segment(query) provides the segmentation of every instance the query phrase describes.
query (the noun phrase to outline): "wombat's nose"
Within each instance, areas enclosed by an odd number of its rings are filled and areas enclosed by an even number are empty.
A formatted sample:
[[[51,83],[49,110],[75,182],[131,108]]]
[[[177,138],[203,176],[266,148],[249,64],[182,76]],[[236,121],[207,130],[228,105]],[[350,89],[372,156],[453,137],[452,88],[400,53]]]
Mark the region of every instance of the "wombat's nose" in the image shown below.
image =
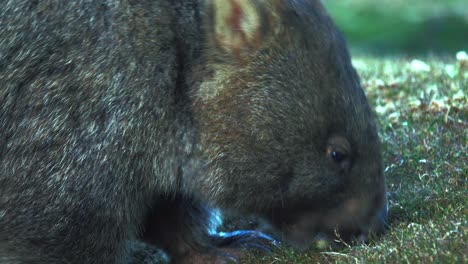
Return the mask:
[[[388,204],[387,201],[379,212],[378,211],[377,218],[378,220],[380,225],[384,226],[383,227],[387,224],[388,216]]]
[[[384,232],[387,226],[388,216],[388,206],[386,201],[385,203],[375,216],[374,224],[372,225],[371,232],[376,234],[380,234]]]
[[[356,237],[358,241],[363,242],[367,242],[369,238],[369,234],[371,234],[378,235],[384,233],[387,226],[388,214],[388,206],[386,201],[385,204],[378,210],[374,216],[373,221],[373,222],[370,227],[370,229],[364,230],[362,230],[361,234]]]

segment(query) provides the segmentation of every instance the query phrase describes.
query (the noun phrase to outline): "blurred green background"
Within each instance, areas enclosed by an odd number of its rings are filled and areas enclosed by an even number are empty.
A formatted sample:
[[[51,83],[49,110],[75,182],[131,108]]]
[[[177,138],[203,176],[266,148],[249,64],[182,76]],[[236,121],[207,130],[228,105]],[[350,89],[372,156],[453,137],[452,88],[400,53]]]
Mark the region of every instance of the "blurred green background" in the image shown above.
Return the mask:
[[[360,54],[365,53],[370,55],[395,54],[402,55],[451,54],[455,52],[468,49],[468,0],[322,0],[338,26],[345,35],[354,54]]]

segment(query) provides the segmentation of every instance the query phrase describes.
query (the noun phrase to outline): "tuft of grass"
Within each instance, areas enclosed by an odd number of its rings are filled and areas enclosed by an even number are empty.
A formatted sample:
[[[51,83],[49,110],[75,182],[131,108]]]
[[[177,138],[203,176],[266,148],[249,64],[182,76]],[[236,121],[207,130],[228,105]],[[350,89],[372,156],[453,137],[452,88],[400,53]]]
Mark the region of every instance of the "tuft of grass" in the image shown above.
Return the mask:
[[[468,64],[466,59],[458,61],[454,58],[428,58],[421,60],[402,58],[386,58],[358,57],[353,62],[362,79],[362,83],[371,104],[374,108],[380,125],[380,134],[383,145],[389,202],[389,231],[384,235],[375,239],[368,245],[359,245],[345,248],[339,251],[322,251],[315,249],[305,253],[298,253],[288,248],[278,247],[273,254],[266,256],[250,255],[245,263],[424,263],[468,263],[468,247],[467,243],[468,225],[468,139],[467,99],[468,85]]]

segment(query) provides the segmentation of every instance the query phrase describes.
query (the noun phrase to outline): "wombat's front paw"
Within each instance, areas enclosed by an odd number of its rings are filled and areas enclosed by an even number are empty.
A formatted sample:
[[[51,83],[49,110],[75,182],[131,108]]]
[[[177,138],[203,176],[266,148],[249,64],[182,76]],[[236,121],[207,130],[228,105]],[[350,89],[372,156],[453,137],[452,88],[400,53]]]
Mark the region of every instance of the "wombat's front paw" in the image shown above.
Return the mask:
[[[214,247],[208,251],[201,252],[193,251],[188,254],[184,257],[183,263],[206,264],[204,263],[212,264],[241,263],[249,252],[270,253],[273,246],[275,246],[280,243],[269,236],[258,231],[254,231],[238,230],[240,231],[226,232],[221,232],[211,236]]]
[[[273,238],[259,231],[247,230],[238,230],[231,232],[220,232],[212,236],[213,242],[217,246],[219,251],[226,257],[235,262],[242,260],[246,253],[250,252],[263,253],[271,253],[272,247],[276,246],[280,243]]]
[[[249,250],[258,250],[267,252],[271,252],[271,247],[279,244],[279,242],[273,238],[259,231],[249,230],[239,230],[231,232],[220,232],[212,236],[214,244],[221,248],[237,248]]]

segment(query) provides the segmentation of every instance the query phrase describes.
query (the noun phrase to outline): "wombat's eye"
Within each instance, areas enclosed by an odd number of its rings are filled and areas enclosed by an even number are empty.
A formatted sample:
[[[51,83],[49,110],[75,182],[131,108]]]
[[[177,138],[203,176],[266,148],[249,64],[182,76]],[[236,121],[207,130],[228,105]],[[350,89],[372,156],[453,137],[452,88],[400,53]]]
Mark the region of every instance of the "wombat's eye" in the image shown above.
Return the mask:
[[[339,150],[332,150],[330,153],[331,158],[336,162],[339,163],[343,162],[347,157],[347,155],[343,152]]]
[[[351,150],[350,144],[346,138],[341,136],[333,136],[329,138],[326,150],[327,155],[334,164],[338,165],[340,169],[345,171],[349,170],[351,162],[350,156]]]

